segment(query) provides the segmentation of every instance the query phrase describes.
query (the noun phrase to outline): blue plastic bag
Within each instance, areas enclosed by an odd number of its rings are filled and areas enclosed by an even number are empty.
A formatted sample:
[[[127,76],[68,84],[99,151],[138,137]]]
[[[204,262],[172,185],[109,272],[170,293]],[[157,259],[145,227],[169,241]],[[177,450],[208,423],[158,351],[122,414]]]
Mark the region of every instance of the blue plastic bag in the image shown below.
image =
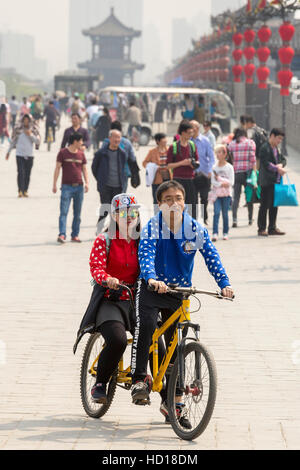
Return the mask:
[[[280,184],[275,184],[274,193],[274,207],[285,206],[299,206],[297,196],[296,189],[295,185],[290,183],[288,176],[287,175],[288,184],[284,184],[283,182],[283,178],[281,178],[281,180]]]

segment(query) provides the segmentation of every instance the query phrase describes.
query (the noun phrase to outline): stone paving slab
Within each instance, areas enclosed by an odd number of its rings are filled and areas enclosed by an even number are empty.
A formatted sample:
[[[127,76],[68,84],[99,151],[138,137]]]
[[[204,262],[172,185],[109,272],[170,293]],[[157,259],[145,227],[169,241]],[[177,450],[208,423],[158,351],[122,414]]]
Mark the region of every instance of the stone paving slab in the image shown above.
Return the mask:
[[[92,450],[142,449],[146,450],[279,449],[299,449],[300,427],[299,391],[300,355],[300,334],[298,293],[300,285],[300,229],[299,208],[279,208],[279,227],[287,231],[287,236],[261,239],[256,236],[256,226],[248,227],[246,209],[241,207],[239,212],[240,228],[231,231],[229,242],[218,241],[217,246],[236,292],[235,303],[218,302],[213,299],[201,297],[202,310],[192,316],[201,326],[202,341],[209,346],[216,360],[218,373],[218,395],[214,413],[206,432],[194,442],[185,442],[178,439],[159,413],[159,395],[153,394],[151,407],[139,409],[130,403],[130,393],[120,389],[108,414],[102,420],[92,420],[86,416],[80,402],[79,381],[80,364],[87,336],[73,357],[72,349],[77,330],[91,293],[88,260],[94,237],[98,196],[96,184],[91,175],[91,190],[85,198],[82,217],[82,245],[57,246],[59,195],[51,194],[53,173],[58,145],[50,154],[42,147],[35,160],[29,200],[19,200],[16,196],[16,165],[13,155],[8,163],[4,160],[5,150],[0,153],[0,253],[1,265],[0,340],[5,347],[6,362],[0,361],[0,449],[37,450]],[[196,259],[194,284],[205,289],[216,289],[200,255]],[[291,180],[300,188],[300,168],[298,154],[290,149],[289,164]],[[139,200],[151,209],[151,190],[146,188],[143,171],[143,186],[136,191]],[[148,149],[141,148],[138,156],[140,164]],[[89,152],[89,166],[93,156]]]

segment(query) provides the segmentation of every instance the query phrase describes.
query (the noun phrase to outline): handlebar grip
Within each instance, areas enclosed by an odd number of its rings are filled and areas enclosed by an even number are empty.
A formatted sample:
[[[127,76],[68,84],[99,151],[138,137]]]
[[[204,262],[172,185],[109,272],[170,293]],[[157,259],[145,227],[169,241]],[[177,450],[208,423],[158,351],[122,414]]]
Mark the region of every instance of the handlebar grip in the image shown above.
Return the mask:
[[[147,290],[151,292],[154,292],[155,291],[155,287],[153,285],[149,285],[148,283],[147,288]]]

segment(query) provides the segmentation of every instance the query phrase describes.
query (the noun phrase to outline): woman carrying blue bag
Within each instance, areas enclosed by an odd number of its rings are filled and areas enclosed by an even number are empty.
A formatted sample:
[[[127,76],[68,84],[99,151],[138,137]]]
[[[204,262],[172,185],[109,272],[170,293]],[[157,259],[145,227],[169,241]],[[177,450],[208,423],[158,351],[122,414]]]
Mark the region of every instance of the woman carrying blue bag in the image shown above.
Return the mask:
[[[258,217],[258,235],[265,237],[269,235],[285,235],[285,233],[278,229],[276,224],[278,212],[278,207],[274,205],[274,200],[275,186],[279,185],[283,176],[287,172],[285,168],[287,162],[285,158],[281,153],[279,147],[285,135],[285,133],[280,129],[274,128],[271,132],[268,141],[262,145],[259,154],[260,161],[259,184],[261,186],[260,207]],[[269,218],[268,231],[266,230],[267,226],[267,215]]]

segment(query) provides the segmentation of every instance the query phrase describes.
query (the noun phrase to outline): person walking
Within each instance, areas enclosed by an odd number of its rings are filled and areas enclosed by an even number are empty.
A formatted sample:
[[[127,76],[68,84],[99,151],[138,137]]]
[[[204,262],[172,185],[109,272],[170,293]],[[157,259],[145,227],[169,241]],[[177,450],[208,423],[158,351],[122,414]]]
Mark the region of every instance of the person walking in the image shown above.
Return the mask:
[[[29,101],[28,101],[26,97],[23,97],[22,103],[20,108],[20,112],[21,118],[25,115],[30,115],[30,109],[31,105]]]
[[[81,134],[83,138],[83,145],[82,150],[88,150],[91,144],[88,130],[86,128],[82,127],[82,121],[80,116],[78,113],[74,113],[71,117],[72,126],[66,129],[64,133],[62,142],[61,147],[62,149],[67,147],[71,135],[76,134]]]
[[[37,96],[34,100],[31,105],[31,114],[34,120],[38,122],[42,118],[43,114],[43,108],[41,98],[40,96]]]
[[[28,197],[28,192],[34,160],[34,145],[37,150],[40,144],[40,136],[38,127],[30,115],[26,115],[21,119],[20,123],[15,126],[10,146],[7,153],[6,160],[9,159],[12,149],[16,148],[17,171],[18,173],[17,179],[18,187],[18,194],[19,198]]]
[[[94,159],[92,165],[92,172],[97,182],[97,187],[100,197],[100,201],[101,205],[97,228],[97,235],[103,230],[106,219],[110,213],[110,205],[112,200],[117,194],[121,194],[126,184],[127,179],[125,171],[126,160],[126,152],[120,147],[122,136],[120,131],[115,129],[110,131],[109,136],[109,145],[95,153]],[[137,163],[130,160],[128,162],[132,175],[132,186],[137,187],[139,182],[139,178],[138,174],[139,170]]]
[[[199,195],[203,211],[202,215],[205,225],[209,224],[208,223],[208,213],[207,209],[208,205],[208,195],[211,187],[211,183],[212,169],[215,163],[215,159],[214,152],[211,146],[209,139],[201,134],[201,124],[195,120],[191,122],[193,129],[193,140],[196,146],[198,153],[200,166],[196,171],[196,175],[194,179],[195,192],[196,198],[197,209],[198,209]],[[197,219],[198,217],[198,211],[197,212]]]
[[[123,189],[123,193],[126,193],[128,187],[129,179],[132,175],[129,166],[129,160],[133,165],[137,165],[137,161],[133,146],[129,139],[123,136],[123,130],[122,125],[120,121],[114,121],[111,125],[111,130],[118,130],[122,136],[121,140],[120,147],[124,151],[126,155],[125,172],[125,183]],[[102,145],[102,149],[107,149],[110,144],[110,139],[108,138],[104,140]]]
[[[16,98],[17,97],[13,95],[10,100],[9,103],[10,108],[11,112],[11,123],[10,123],[12,130],[14,129],[16,124],[18,113],[19,113],[20,105]]]
[[[203,135],[209,139],[212,149],[216,146],[216,138],[214,133],[212,132],[211,127],[212,124],[211,121],[204,121],[203,126],[204,130]]]
[[[103,114],[101,115],[96,123],[95,128],[95,138],[97,150],[99,148],[100,144],[104,142],[104,140],[108,138],[111,127],[112,120],[109,114],[109,110],[107,108],[103,108]]]
[[[68,148],[61,149],[57,157],[57,161],[54,174],[53,187],[53,193],[57,194],[57,182],[62,169],[62,182],[60,206],[59,229],[58,243],[64,244],[66,242],[67,222],[67,218],[71,202],[73,199],[73,221],[72,226],[71,241],[75,243],[82,243],[79,238],[82,206],[84,198],[84,193],[89,192],[89,181],[87,167],[87,161],[84,152],[82,151],[83,141],[83,136],[78,133],[74,133],[69,138],[69,144]]]
[[[268,135],[265,129],[262,128],[257,125],[254,118],[251,116],[246,115],[245,117],[244,115],[244,127],[247,133],[248,138],[252,139],[255,142],[256,146],[256,165],[258,171],[260,167],[259,155],[260,151],[260,150],[263,144],[268,141]]]
[[[5,104],[1,104],[0,109],[0,133],[1,145],[3,145],[5,140],[5,138],[9,139],[9,134],[8,130],[9,122],[8,114],[6,105]]]
[[[168,169],[173,170],[173,179],[180,183],[184,187],[186,195],[186,202],[193,218],[197,218],[196,209],[196,198],[194,182],[193,182],[195,175],[195,169],[199,169],[199,158],[197,149],[195,144],[192,140],[193,134],[193,127],[189,120],[183,119],[178,128],[179,140],[174,142],[168,151],[167,161]]]
[[[241,194],[241,188],[247,186],[247,176],[253,169],[256,173],[256,149],[255,142],[251,139],[248,140],[246,130],[242,128],[236,128],[232,142],[228,146],[228,150],[232,153],[233,157],[235,177],[234,190],[233,205],[232,209],[233,213],[233,228],[237,228],[237,217]],[[248,217],[249,225],[252,225],[253,221],[253,203],[247,203],[248,211]]]
[[[163,133],[159,133],[154,136],[154,138],[157,146],[153,149],[149,151],[146,157],[143,162],[143,166],[146,170],[148,178],[151,174],[153,175],[151,179],[152,193],[155,214],[159,211],[157,198],[156,197],[156,192],[159,186],[164,182],[172,179],[172,175],[170,171],[167,166],[168,142],[167,135]]]
[[[53,142],[55,142],[56,132],[56,126],[58,121],[60,117],[59,113],[54,105],[54,101],[50,100],[48,105],[46,106],[44,110],[43,115],[46,119],[46,124],[45,143],[49,142],[48,141],[49,133],[50,128],[52,130],[53,140]]]
[[[275,128],[271,130],[269,141],[262,145],[259,155],[261,166],[260,164],[259,183],[261,186],[261,195],[259,212],[258,217],[258,235],[265,237],[269,235],[285,235],[285,233],[278,229],[276,224],[277,222],[278,208],[274,206],[274,193],[275,185],[280,183],[282,176],[287,172],[284,167],[286,166],[286,160],[280,151],[279,147],[285,135],[284,131],[280,129]],[[268,231],[266,231],[267,223],[267,215],[269,219]]]
[[[132,132],[134,127],[136,128],[138,132],[140,132],[142,123],[142,115],[141,110],[137,107],[133,101],[132,101],[127,111],[125,117],[125,122],[126,120],[129,124],[128,131],[127,133],[129,138],[132,136]]]
[[[211,199],[214,204],[213,233],[212,241],[215,242],[218,240],[219,230],[219,219],[222,211],[223,223],[223,240],[228,240],[229,228],[229,219],[228,215],[233,193],[234,177],[234,171],[232,163],[228,161],[229,157],[227,147],[226,145],[217,145],[215,148],[215,153],[217,158],[217,162],[212,169],[212,190],[210,195]]]

